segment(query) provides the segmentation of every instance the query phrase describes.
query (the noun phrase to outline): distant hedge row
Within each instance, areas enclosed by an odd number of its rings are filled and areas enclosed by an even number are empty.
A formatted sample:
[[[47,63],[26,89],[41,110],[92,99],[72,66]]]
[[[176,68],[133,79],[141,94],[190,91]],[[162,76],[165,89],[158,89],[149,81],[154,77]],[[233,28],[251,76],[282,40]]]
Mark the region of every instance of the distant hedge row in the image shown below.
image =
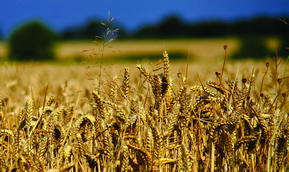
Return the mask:
[[[280,36],[288,33],[288,26],[286,27],[284,23],[278,18],[262,17],[256,18],[249,20],[241,20],[233,22],[215,21],[211,21],[196,23],[185,23],[181,21],[178,17],[173,16],[156,25],[145,26],[130,37],[139,38],[169,38],[182,37],[186,38],[207,37],[215,37],[238,36],[244,35],[273,36]]]
[[[115,27],[120,28],[118,35],[118,39],[152,39],[159,38],[163,39],[168,38],[190,38],[219,37],[240,36],[244,35],[265,36],[274,36],[283,37],[284,35],[288,35],[289,26],[283,23],[280,19],[284,19],[289,18],[285,16],[279,17],[259,17],[252,19],[243,20],[239,20],[232,22],[227,22],[215,20],[195,23],[191,22],[185,22],[176,16],[172,16],[165,19],[161,22],[157,24],[145,25],[141,28],[135,32],[129,32],[124,29],[121,24],[117,23],[113,23]],[[96,35],[100,35],[104,32],[106,28],[101,25],[99,20],[89,20],[87,24],[76,26],[72,26],[65,29],[57,33],[58,37],[62,40],[78,40],[91,39],[95,37]],[[1,28],[0,30],[0,40],[1,38]]]

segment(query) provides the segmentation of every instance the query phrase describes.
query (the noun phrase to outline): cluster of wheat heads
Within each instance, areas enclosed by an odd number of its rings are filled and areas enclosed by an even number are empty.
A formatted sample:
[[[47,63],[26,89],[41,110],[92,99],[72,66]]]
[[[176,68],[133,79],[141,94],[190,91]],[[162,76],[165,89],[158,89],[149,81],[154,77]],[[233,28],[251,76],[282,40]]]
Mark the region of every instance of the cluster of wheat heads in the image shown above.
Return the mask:
[[[108,87],[103,87],[102,91],[92,91],[91,108],[85,112],[77,113],[74,104],[56,103],[55,97],[51,96],[42,107],[35,109],[33,99],[29,98],[24,107],[19,109],[19,113],[17,119],[9,117],[10,107],[0,98],[0,171],[126,171],[289,171],[288,139],[289,133],[289,121],[286,106],[286,93],[281,92],[281,79],[276,79],[277,89],[272,88],[276,93],[254,93],[255,82],[253,73],[249,78],[243,78],[240,84],[236,79],[221,79],[220,73],[216,73],[219,79],[217,82],[207,81],[206,85],[202,83],[194,86],[188,86],[186,77],[178,73],[179,81],[174,81],[170,75],[169,56],[164,51],[162,61],[159,61],[151,72],[139,64],[140,78],[137,85],[137,89],[133,89],[129,68],[125,68],[122,82],[120,84],[117,77],[112,78]]]

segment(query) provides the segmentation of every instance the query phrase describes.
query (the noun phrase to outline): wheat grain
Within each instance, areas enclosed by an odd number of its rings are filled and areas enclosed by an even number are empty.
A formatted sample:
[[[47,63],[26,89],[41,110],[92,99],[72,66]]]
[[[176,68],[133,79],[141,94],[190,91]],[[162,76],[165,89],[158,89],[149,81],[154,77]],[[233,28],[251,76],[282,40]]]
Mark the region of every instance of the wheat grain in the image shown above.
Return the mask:
[[[129,97],[128,98],[129,94],[129,85],[130,79],[129,68],[127,67],[125,67],[124,77],[122,87],[121,86],[122,90],[122,94],[121,94],[124,99],[128,99]]]

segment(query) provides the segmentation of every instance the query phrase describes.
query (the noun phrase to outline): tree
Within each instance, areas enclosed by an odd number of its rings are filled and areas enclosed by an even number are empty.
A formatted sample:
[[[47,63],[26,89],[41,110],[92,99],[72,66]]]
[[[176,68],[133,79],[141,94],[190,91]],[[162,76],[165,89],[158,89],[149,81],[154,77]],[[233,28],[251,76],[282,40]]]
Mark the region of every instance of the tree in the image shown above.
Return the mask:
[[[13,32],[9,40],[10,49],[9,58],[13,60],[19,60],[23,61],[28,60],[53,60],[54,58],[54,50],[53,52],[54,45],[57,39],[57,38],[53,31],[47,27],[43,24],[37,21],[33,21],[20,27]]]
[[[74,26],[66,29],[61,35],[62,39],[67,40],[87,40],[94,39],[95,36],[100,35],[104,32],[105,32],[105,29],[98,20],[89,20],[88,23],[83,26]]]
[[[186,30],[185,27],[186,25],[176,16],[172,16],[166,19],[156,27],[158,34],[161,38],[172,38],[183,37],[187,34],[183,32],[187,31]]]

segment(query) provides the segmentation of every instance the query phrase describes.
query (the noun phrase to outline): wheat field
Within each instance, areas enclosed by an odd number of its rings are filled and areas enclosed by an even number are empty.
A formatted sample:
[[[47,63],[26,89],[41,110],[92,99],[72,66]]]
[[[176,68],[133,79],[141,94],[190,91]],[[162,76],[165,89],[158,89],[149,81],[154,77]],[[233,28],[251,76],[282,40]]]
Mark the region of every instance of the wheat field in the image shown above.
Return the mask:
[[[159,61],[151,62],[119,64],[105,64],[99,71],[99,64],[89,63],[61,65],[37,63],[9,64],[1,64],[0,135],[0,171],[157,171],[253,171],[289,171],[288,138],[289,134],[288,103],[288,83],[286,67],[286,61],[281,62],[277,59],[261,61],[226,61],[219,59],[210,62],[169,62],[169,52],[164,51]]]

